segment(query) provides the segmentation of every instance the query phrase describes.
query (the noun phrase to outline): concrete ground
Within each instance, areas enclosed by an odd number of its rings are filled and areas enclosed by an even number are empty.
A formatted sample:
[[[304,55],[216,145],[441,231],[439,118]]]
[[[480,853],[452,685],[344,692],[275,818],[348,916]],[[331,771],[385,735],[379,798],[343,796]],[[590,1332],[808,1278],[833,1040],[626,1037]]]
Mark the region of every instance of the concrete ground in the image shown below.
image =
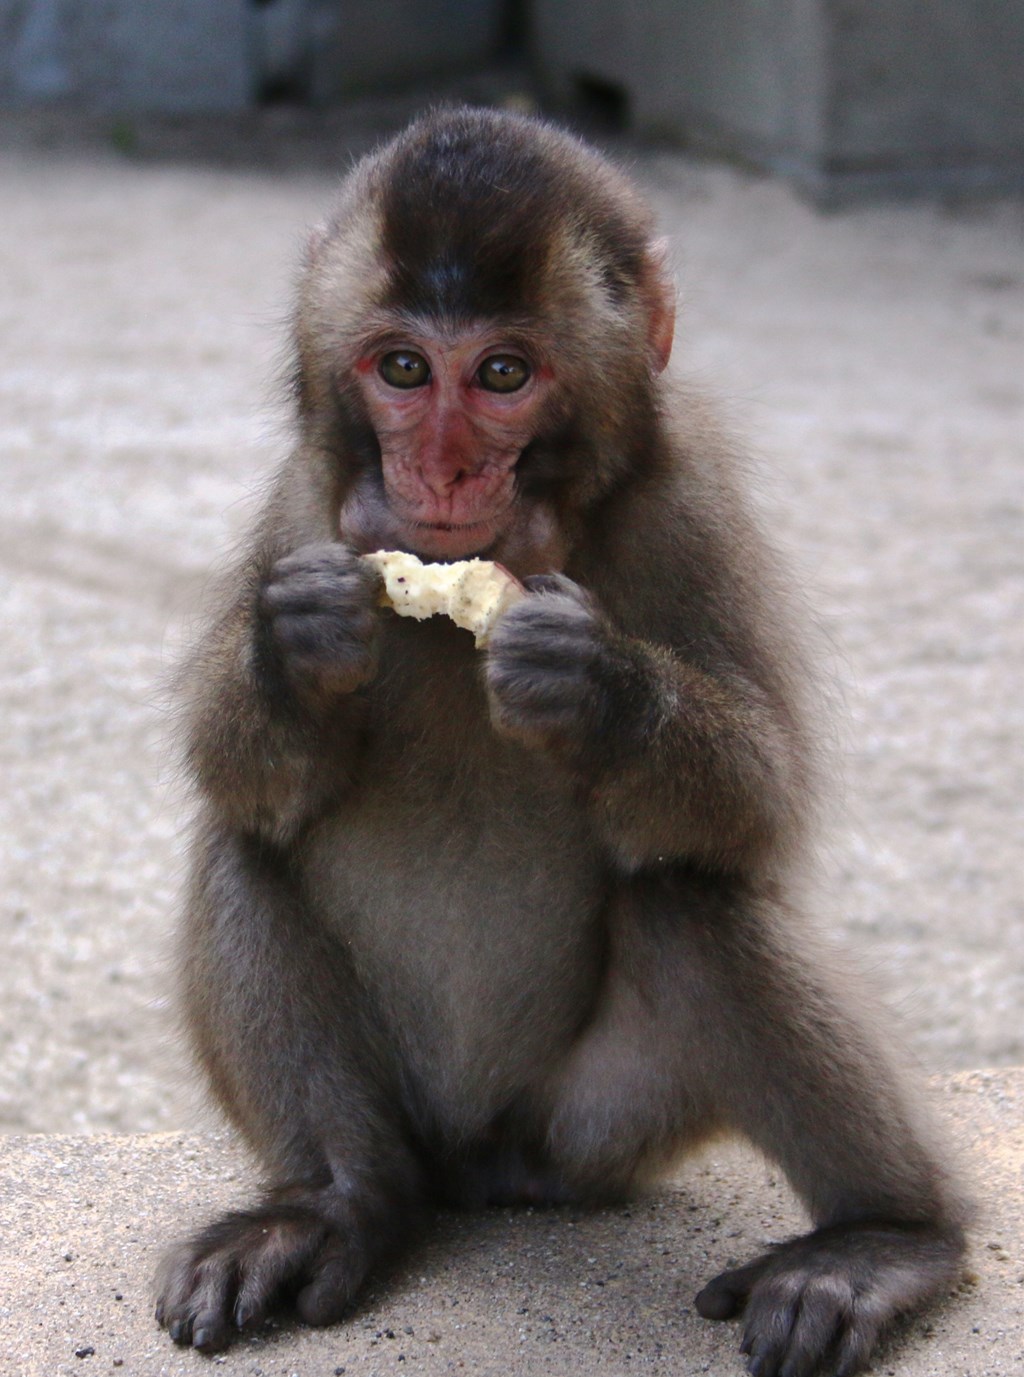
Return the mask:
[[[151,1276],[166,1239],[245,1199],[247,1166],[227,1138],[176,1133],[128,1137],[0,1137],[0,1235],[4,1240],[3,1281],[0,1285],[0,1377],[86,1377],[123,1372],[126,1377],[196,1377],[221,1371],[234,1377],[447,1377],[454,1372],[481,1377],[741,1377],[738,1325],[703,1322],[693,1309],[693,1296],[710,1276],[804,1226],[789,1194],[761,1162],[740,1148],[715,1149],[657,1195],[622,1208],[590,1212],[496,1210],[472,1216],[442,1215],[410,1255],[372,1283],[348,1321],[324,1330],[307,1330],[284,1317],[214,1360],[176,1349],[152,1318]],[[962,1074],[938,1087],[935,1100],[984,1196],[970,1272],[944,1306],[908,1321],[871,1366],[876,1377],[1012,1377],[1024,1369],[1024,1070]]]
[[[280,112],[231,125],[120,124],[0,115],[0,459],[2,964],[0,968],[0,1133],[182,1132],[196,1127],[196,1105],[169,1029],[165,941],[175,917],[185,815],[174,773],[164,684],[214,566],[243,528],[262,479],[287,444],[281,342],[297,248],[349,160],[391,122],[396,108],[374,106],[315,125]],[[1024,909],[1021,850],[1024,765],[1024,229],[1019,202],[898,203],[821,216],[780,184],[664,150],[620,150],[650,194],[674,246],[682,299],[677,365],[717,389],[760,464],[760,497],[806,588],[835,696],[841,803],[824,856],[821,915],[896,1008],[900,1038],[924,1072],[1024,1062]],[[49,1332],[63,1252],[71,1251],[64,1314],[96,1319],[116,1333],[107,1206],[137,1195],[149,1238],[219,1196],[224,1157],[166,1139],[120,1147],[106,1139],[70,1146],[67,1191],[59,1142],[9,1146],[18,1191],[4,1198],[13,1268],[61,1238],[46,1285],[30,1293]],[[575,1243],[541,1223],[500,1223],[471,1226],[470,1264],[501,1280],[501,1346],[514,1342],[519,1276],[533,1361],[498,1357],[475,1371],[585,1371],[575,1348],[581,1325],[620,1324],[625,1344],[640,1345],[647,1306],[668,1315],[664,1289],[599,1322],[574,1308]],[[686,1327],[687,1367],[636,1346],[601,1371],[712,1371],[729,1344]],[[1002,1373],[1021,1348],[1019,1326],[996,1353],[986,1336],[958,1367],[898,1366],[901,1372]],[[662,1245],[695,1275],[710,1263],[682,1220]],[[17,1373],[90,1370],[35,1343]],[[375,1300],[357,1325],[402,1330],[404,1306]],[[291,1347],[263,1348],[242,1371],[291,1371]],[[60,1338],[95,1345],[104,1371],[118,1354],[69,1319]],[[619,1224],[595,1235],[592,1251],[611,1278]],[[746,1230],[769,1233],[773,1197],[755,1194]],[[87,1286],[73,1262],[86,1248],[80,1220],[97,1219]],[[149,1153],[164,1163],[170,1195],[146,1187]],[[17,1282],[0,1290],[0,1322],[21,1314]],[[523,1245],[505,1272],[494,1241],[506,1231]],[[300,1372],[330,1372],[326,1346],[299,1363]],[[659,1219],[639,1213],[634,1227],[657,1242]],[[177,1372],[162,1354],[129,1371]],[[35,1214],[53,1194],[59,1229]],[[385,1370],[367,1351],[348,1372]],[[480,1334],[499,1344],[486,1303]],[[529,1292],[552,1284],[563,1307]],[[361,1328],[340,1343],[373,1346]]]

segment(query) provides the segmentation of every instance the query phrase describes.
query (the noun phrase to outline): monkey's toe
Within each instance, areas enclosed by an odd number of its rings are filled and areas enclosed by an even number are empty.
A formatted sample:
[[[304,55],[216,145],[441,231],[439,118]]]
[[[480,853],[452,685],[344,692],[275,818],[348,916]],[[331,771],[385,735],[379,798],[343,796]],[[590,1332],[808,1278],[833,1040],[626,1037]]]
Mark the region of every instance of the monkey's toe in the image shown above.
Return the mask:
[[[226,1348],[238,1332],[260,1325],[278,1301],[301,1286],[299,1312],[310,1323],[326,1323],[337,1317],[351,1296],[363,1273],[349,1261],[342,1281],[342,1244],[315,1210],[298,1206],[269,1204],[255,1211],[231,1213],[207,1228],[201,1235],[170,1254],[163,1268],[156,1317],[176,1343],[211,1354]],[[320,1264],[328,1238],[332,1245],[333,1270]],[[307,1304],[301,1304],[301,1297],[314,1288],[318,1288]]]
[[[343,1252],[335,1244],[330,1246],[311,1268],[312,1278],[296,1296],[296,1308],[303,1321],[314,1326],[329,1325],[339,1320],[348,1312],[366,1270],[355,1258]]]
[[[747,1307],[742,1348],[747,1355],[751,1377],[809,1377],[813,1374],[836,1371],[833,1360],[837,1341],[849,1320],[853,1299],[849,1289],[836,1279],[787,1276],[771,1279],[753,1292]]]
[[[156,1321],[166,1329],[173,1342],[184,1347],[193,1347],[205,1353],[219,1352],[228,1345],[230,1338],[229,1309],[232,1298],[231,1276],[222,1268],[202,1264],[182,1250],[170,1258],[164,1272],[163,1289],[156,1308]]]
[[[760,1258],[740,1268],[725,1272],[710,1281],[695,1298],[695,1307],[699,1315],[706,1319],[722,1321],[734,1318],[741,1313],[746,1305],[751,1289],[762,1274],[769,1258]]]

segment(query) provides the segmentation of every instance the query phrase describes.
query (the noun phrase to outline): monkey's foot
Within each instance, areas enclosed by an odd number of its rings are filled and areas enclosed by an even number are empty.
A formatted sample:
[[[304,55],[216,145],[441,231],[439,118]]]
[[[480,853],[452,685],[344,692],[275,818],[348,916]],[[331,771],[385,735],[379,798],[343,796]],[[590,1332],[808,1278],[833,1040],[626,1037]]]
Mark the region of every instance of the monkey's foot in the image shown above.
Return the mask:
[[[743,1313],[744,1327],[741,1349],[752,1377],[810,1377],[814,1374],[850,1377],[866,1365],[884,1330],[895,1318],[928,1302],[957,1280],[964,1245],[958,1232],[864,1224],[823,1228],[712,1280],[696,1298],[696,1309],[706,1319],[725,1320]]]
[[[312,1326],[332,1323],[346,1312],[368,1269],[367,1253],[358,1241],[341,1235],[318,1211],[303,1205],[270,1204],[250,1211],[233,1212],[212,1223],[195,1238],[174,1248],[164,1261],[159,1278],[156,1318],[176,1343],[210,1353],[225,1349],[237,1332],[257,1327],[280,1299],[292,1297],[299,1316]]]

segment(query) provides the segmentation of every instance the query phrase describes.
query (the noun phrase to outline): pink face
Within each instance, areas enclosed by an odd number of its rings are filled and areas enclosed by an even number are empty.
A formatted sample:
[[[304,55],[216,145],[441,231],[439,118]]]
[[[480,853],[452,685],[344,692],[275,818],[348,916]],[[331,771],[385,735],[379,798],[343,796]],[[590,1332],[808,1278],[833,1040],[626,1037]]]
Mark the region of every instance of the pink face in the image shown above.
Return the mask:
[[[522,347],[482,330],[446,340],[412,332],[384,340],[356,362],[356,373],[380,447],[387,512],[374,512],[365,492],[354,494],[341,511],[342,534],[356,539],[370,527],[378,539],[403,546],[429,559],[459,559],[491,548],[516,520],[514,468],[523,449],[536,433],[539,417],[552,383],[551,371],[532,362]]]

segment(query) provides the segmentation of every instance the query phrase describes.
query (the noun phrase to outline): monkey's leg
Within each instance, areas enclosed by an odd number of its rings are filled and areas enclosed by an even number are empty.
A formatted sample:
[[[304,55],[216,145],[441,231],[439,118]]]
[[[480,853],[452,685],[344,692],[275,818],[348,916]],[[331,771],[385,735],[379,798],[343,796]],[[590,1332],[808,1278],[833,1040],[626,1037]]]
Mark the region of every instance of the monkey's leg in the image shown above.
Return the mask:
[[[612,951],[604,1002],[566,1071],[552,1125],[552,1147],[590,1178],[640,1167],[718,1125],[740,1131],[781,1166],[812,1215],[816,1230],[711,1281],[696,1300],[700,1314],[720,1320],[744,1313],[743,1348],[755,1377],[809,1377],[813,1373],[852,1374],[866,1363],[882,1331],[896,1316],[930,1301],[956,1280],[962,1262],[965,1210],[909,1107],[889,1062],[807,959],[807,939],[781,905],[723,881],[680,874],[628,882],[613,916]]]
[[[382,1041],[356,997],[342,946],[319,926],[299,901],[285,863],[227,834],[213,838],[197,870],[185,939],[185,1000],[194,1041],[219,1099],[268,1168],[270,1184],[259,1204],[218,1219],[167,1255],[158,1283],[157,1318],[176,1342],[210,1352],[226,1347],[235,1331],[258,1325],[275,1305],[293,1298],[300,1317],[312,1324],[332,1323],[346,1311],[369,1270],[413,1229],[422,1190],[418,1167],[389,1106],[397,1102]]]

